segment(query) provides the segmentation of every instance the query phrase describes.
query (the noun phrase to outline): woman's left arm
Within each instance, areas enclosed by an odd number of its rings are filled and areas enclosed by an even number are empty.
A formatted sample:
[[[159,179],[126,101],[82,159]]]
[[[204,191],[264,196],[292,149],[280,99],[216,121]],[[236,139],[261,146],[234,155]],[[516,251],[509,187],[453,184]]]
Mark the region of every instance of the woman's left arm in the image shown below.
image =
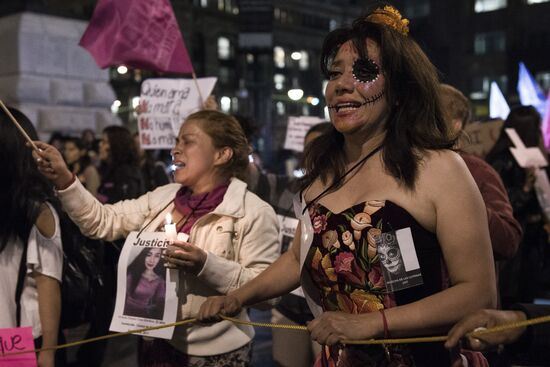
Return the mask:
[[[42,347],[49,347],[57,345],[61,310],[61,293],[59,281],[48,276],[34,272],[33,276],[36,282],[38,297],[38,307],[40,320],[42,331]],[[38,358],[38,367],[53,367],[55,358],[55,350],[47,350],[39,353]]]
[[[462,160],[454,152],[446,151],[432,154],[422,163],[414,196],[414,201],[423,200],[429,204],[424,213],[434,225],[451,281],[451,287],[412,303],[384,310],[387,327],[392,336],[412,336],[446,331],[464,316],[478,309],[496,307],[496,285],[492,252],[489,236],[486,211],[479,190]],[[323,314],[310,324],[313,337],[322,343],[332,344],[343,339],[364,339],[384,336],[384,324],[382,315],[377,312],[358,315],[345,315],[330,312]]]

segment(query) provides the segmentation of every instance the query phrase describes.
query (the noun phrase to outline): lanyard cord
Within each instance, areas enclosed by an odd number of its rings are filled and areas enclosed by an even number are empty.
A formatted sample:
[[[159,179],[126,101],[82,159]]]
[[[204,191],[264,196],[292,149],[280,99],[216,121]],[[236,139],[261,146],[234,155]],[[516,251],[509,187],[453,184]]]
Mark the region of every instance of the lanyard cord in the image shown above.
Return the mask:
[[[191,207],[191,212],[186,216],[181,218],[176,224],[177,232],[179,233],[185,225],[187,223],[188,219],[192,217],[197,209],[199,209],[204,200],[208,197],[209,193],[208,193],[202,197],[198,204],[194,207],[189,206],[190,209]],[[183,219],[183,223],[178,227],[178,226]]]
[[[310,206],[316,202],[328,192],[339,185],[343,179],[365,162],[382,148],[382,145],[379,145],[353,166],[349,169],[341,176],[328,187],[307,204],[303,210],[302,216]]]

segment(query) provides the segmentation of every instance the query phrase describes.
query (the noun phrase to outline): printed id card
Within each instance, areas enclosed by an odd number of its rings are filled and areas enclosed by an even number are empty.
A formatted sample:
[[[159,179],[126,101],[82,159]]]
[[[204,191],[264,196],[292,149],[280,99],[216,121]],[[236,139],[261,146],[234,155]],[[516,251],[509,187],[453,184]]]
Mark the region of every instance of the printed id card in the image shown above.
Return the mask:
[[[410,227],[395,231],[385,232],[376,237],[377,251],[387,291],[393,292],[409,288],[423,284],[422,277]]]

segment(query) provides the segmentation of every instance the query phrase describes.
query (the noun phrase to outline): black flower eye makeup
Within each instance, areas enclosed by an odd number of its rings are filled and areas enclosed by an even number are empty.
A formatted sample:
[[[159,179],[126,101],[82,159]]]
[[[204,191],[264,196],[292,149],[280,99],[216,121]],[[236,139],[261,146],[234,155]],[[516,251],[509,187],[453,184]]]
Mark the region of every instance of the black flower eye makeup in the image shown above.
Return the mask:
[[[356,59],[353,65],[353,78],[362,83],[371,83],[375,81],[378,77],[380,73],[380,69],[378,65],[374,61],[369,58]]]

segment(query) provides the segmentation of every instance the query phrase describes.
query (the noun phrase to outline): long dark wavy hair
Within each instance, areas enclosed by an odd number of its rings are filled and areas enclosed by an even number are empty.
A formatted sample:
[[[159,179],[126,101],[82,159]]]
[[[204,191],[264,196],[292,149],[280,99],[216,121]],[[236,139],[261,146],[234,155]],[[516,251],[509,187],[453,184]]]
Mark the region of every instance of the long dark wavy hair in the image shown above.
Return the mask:
[[[4,112],[0,110],[0,166],[2,170],[2,178],[0,182],[0,253],[4,250],[8,244],[18,238],[23,244],[27,243],[30,232],[40,212],[40,207],[44,202],[49,202],[55,205],[56,210],[59,206],[54,194],[53,185],[39,172],[32,156],[32,149],[26,145],[26,141],[18,129]],[[23,113],[16,109],[10,108],[8,109],[33,141],[38,139],[37,133],[32,123]]]
[[[106,134],[109,144],[109,157],[107,162],[103,162],[102,166],[105,171],[107,176],[114,173],[121,165],[129,165],[139,167],[139,155],[138,150],[132,135],[128,129],[122,126],[112,125],[103,129],[103,133]]]
[[[387,171],[408,189],[414,189],[421,157],[421,151],[425,149],[451,149],[455,141],[450,135],[442,113],[438,96],[439,78],[436,69],[415,41],[411,38],[386,25],[366,20],[374,8],[369,12],[356,19],[350,28],[340,28],[329,33],[324,41],[321,56],[321,69],[328,80],[330,65],[341,46],[350,39],[361,58],[367,57],[366,39],[371,37],[380,47],[382,68],[385,78],[385,95],[389,108],[389,115],[385,125],[386,135],[383,143],[382,158]],[[319,137],[305,150],[305,164],[306,174],[300,183],[303,190],[319,178],[326,184],[330,178],[334,182],[343,175],[345,165],[344,136],[334,129],[331,133]]]
[[[135,290],[143,273],[146,269],[145,264],[145,260],[147,256],[148,252],[155,248],[144,248],[138,255],[130,264],[127,269],[128,274],[132,274],[131,283],[129,286],[128,291],[131,295]],[[153,270],[157,275],[163,279],[165,279],[166,274],[166,270],[161,259],[156,266]]]

